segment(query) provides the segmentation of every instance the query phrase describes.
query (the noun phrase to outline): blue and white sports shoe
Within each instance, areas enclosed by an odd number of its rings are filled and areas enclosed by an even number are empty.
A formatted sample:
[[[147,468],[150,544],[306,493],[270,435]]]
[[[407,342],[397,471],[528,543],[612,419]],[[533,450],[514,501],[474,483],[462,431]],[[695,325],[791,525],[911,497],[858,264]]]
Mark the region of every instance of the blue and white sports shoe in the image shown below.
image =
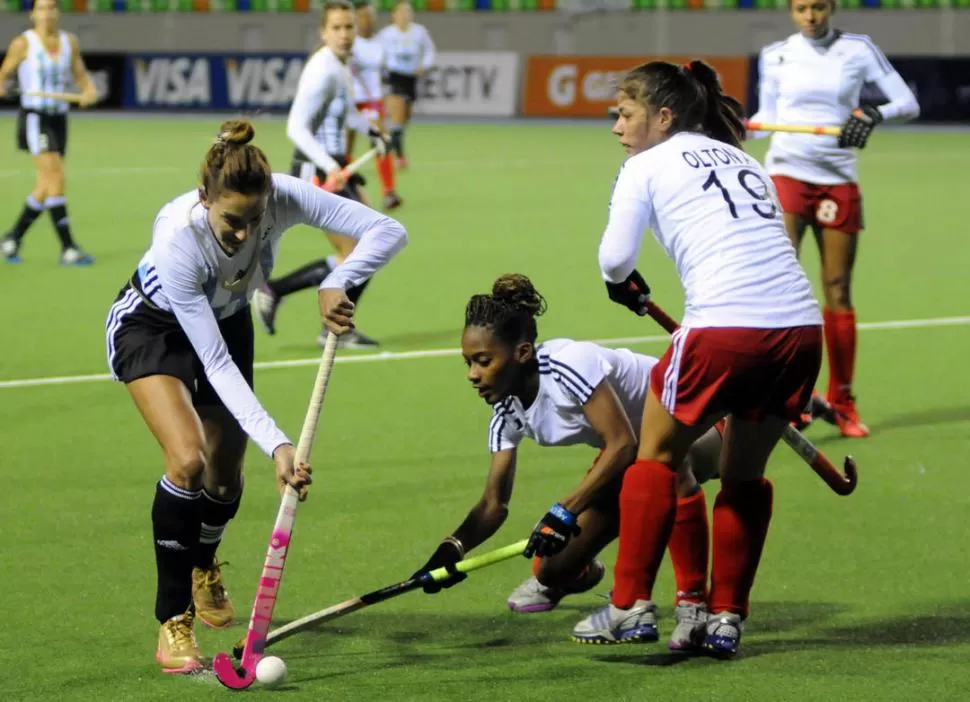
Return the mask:
[[[707,622],[706,629],[706,636],[703,642],[703,649],[719,657],[732,657],[738,653],[743,627],[743,623],[740,615],[729,612],[722,612],[715,615],[711,615]]]
[[[0,238],[0,254],[2,254],[6,262],[10,264],[18,264],[22,262],[19,253],[19,242],[10,234]]]
[[[94,265],[95,259],[84,251],[77,247],[69,247],[62,250],[59,262],[61,266],[74,267],[80,267]]]
[[[576,625],[572,633],[572,640],[579,643],[602,644],[613,644],[639,642],[649,643],[656,642],[659,637],[657,626],[656,607],[652,601],[638,599],[630,609],[621,609],[609,604],[599,609]]]

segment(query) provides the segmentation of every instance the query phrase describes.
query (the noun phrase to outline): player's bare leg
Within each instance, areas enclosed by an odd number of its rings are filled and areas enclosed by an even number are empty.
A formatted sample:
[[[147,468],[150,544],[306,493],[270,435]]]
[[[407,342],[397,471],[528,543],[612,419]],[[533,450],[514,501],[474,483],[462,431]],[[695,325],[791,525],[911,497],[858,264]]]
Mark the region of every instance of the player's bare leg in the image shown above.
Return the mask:
[[[227,627],[233,622],[234,610],[223,581],[221,566],[227,564],[218,562],[216,553],[225,528],[238,510],[242,493],[242,466],[247,443],[247,436],[226,408],[220,406],[198,407],[198,413],[203,424],[207,453],[206,468],[203,475],[203,486],[200,508],[201,525],[199,543],[192,575],[192,593],[196,616],[205,624],[214,628]]]
[[[156,619],[160,622],[156,658],[165,673],[189,673],[203,668],[203,655],[197,643],[193,629],[195,614],[192,604],[192,572],[197,554],[201,529],[199,509],[207,458],[203,425],[193,408],[189,391],[181,381],[171,376],[153,375],[126,384],[132,399],[161,448],[164,456],[165,471],[156,488],[152,511],[153,537],[157,568]]]
[[[534,613],[552,611],[565,596],[589,591],[601,582],[605,573],[605,565],[596,558],[597,554],[617,537],[619,526],[616,506],[596,504],[581,513],[577,521],[582,531],[579,536],[573,538],[562,552],[549,558],[536,558],[533,563],[534,574],[509,595],[507,602],[510,610],[521,613]]]
[[[829,367],[829,386],[826,398],[833,411],[835,421],[844,437],[861,438],[869,436],[869,430],[861,421],[852,390],[857,343],[856,317],[851,298],[851,283],[858,242],[858,235],[826,228],[821,231],[819,242],[822,260],[822,272],[825,302],[824,317],[824,327]]]
[[[721,485],[713,510],[713,552],[710,593],[708,599],[710,611],[703,647],[715,655],[732,656],[738,652],[744,622],[749,612],[749,599],[772,515],[773,491],[771,483],[763,477],[768,458],[784,431],[786,420],[771,416],[760,422],[744,421],[730,415],[726,424],[720,463]]]

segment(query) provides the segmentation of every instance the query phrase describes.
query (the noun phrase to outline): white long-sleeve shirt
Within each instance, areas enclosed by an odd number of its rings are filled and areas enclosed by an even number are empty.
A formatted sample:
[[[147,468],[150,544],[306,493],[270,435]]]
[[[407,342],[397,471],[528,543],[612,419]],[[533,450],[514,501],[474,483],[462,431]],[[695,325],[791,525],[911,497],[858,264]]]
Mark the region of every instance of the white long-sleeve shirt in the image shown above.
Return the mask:
[[[351,58],[349,62],[350,68],[353,78],[354,100],[356,104],[378,101],[382,100],[382,73],[385,63],[385,52],[382,43],[375,37],[366,38],[358,36],[354,41]]]
[[[287,120],[287,136],[302,154],[324,172],[328,173],[341,167],[333,156],[346,156],[346,127],[367,135],[371,124],[355,107],[352,84],[353,78],[347,65],[339,60],[328,47],[323,47],[313,54],[304,66]]]
[[[764,48],[760,54],[759,108],[751,122],[829,126],[842,126],[859,103],[863,83],[875,83],[890,102],[877,108],[886,120],[908,120],[919,116],[919,106],[912,92],[869,36],[833,30],[821,39],[810,39],[799,33]],[[773,134],[765,162],[770,175],[782,175],[815,184],[828,185],[857,181],[857,150],[837,147],[837,137],[777,132]]]
[[[350,256],[321,284],[321,288],[349,288],[362,283],[390,261],[406,244],[407,232],[397,221],[351,200],[327,192],[289,175],[275,174],[267,208],[256,233],[250,236],[241,250],[231,256],[222,249],[209,225],[207,211],[200,203],[197,189],[171,200],[159,212],[154,223],[152,244],[139,263],[138,276],[144,296],[155,306],[174,315],[202,363],[208,381],[248,436],[269,456],[288,439],[260,403],[232,359],[216,322],[244,309],[260,285],[270,277],[281,237],[285,230],[300,224],[349,236],[359,241]]]
[[[426,70],[432,67],[435,57],[435,47],[430,35],[424,26],[412,22],[406,30],[402,32],[396,25],[390,25],[381,30],[377,35],[377,39],[382,43],[386,56],[386,67],[388,71],[415,76],[419,70]]]
[[[821,315],[809,281],[786,234],[776,192],[763,166],[743,151],[698,133],[682,132],[626,160],[614,184],[608,223],[600,244],[599,263],[604,280],[622,283],[635,267],[644,232],[649,227],[660,245],[674,262],[686,294],[684,327],[735,327],[767,329],[821,324]]]

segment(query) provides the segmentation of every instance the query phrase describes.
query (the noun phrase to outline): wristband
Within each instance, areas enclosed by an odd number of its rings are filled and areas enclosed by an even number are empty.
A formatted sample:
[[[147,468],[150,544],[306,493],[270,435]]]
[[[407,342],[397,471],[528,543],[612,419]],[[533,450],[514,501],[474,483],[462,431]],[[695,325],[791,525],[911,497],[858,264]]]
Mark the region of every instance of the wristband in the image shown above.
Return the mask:
[[[567,526],[574,527],[576,520],[576,516],[571,512],[565,508],[559,503],[555,503],[548,512],[561,521]]]
[[[465,554],[465,550],[463,544],[457,537],[453,536],[449,536],[442,540],[441,544],[448,543],[454,546],[458,551],[461,559],[463,559]]]

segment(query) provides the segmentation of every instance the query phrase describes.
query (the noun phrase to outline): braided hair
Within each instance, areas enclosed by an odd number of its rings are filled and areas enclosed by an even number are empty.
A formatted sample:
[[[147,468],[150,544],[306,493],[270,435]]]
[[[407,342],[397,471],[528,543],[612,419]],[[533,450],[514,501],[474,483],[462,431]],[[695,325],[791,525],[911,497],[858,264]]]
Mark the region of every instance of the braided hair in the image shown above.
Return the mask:
[[[523,341],[535,344],[537,337],[536,319],[546,311],[546,301],[538,292],[529,278],[520,274],[507,274],[498,278],[494,283],[490,294],[479,294],[472,296],[466,306],[465,315],[465,328],[476,326],[490,328],[499,339],[508,345],[513,346]]]

